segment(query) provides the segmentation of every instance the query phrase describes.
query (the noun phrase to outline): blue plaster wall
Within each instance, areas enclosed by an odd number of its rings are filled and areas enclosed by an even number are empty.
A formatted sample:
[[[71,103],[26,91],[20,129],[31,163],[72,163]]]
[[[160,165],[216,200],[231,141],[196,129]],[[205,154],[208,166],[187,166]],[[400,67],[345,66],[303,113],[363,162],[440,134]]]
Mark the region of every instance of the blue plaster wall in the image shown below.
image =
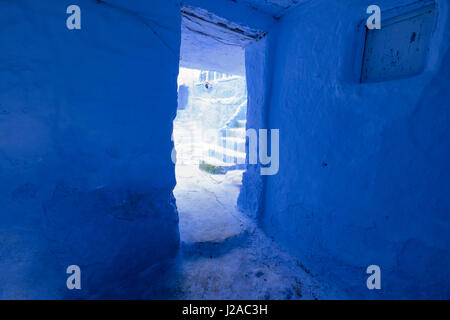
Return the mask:
[[[267,128],[269,103],[271,91],[271,84],[274,61],[273,60],[274,44],[273,37],[270,33],[267,37],[246,47],[245,50],[246,70],[247,92],[247,129],[253,129],[258,130]],[[248,165],[246,170],[243,174],[243,181],[238,200],[238,206],[239,210],[252,218],[261,220],[264,213],[263,206],[264,191],[265,189],[264,177],[260,174],[261,168],[261,164],[255,165]],[[249,141],[248,138],[246,142],[247,158],[247,164],[249,155],[248,148]]]
[[[358,77],[362,37],[361,22],[368,18],[364,10],[374,1],[333,1],[315,0],[298,7],[288,13],[270,32],[277,40],[268,122],[269,128],[280,128],[280,174],[266,178],[264,213],[259,217],[266,231],[298,256],[304,265],[312,274],[335,284],[347,295],[354,298],[450,298],[450,214],[450,125],[449,87],[450,83],[450,29],[447,19],[449,11],[448,1],[437,1],[439,7],[436,27],[431,43],[426,71],[420,75],[405,79],[379,83],[359,84]],[[380,265],[382,272],[382,290],[369,291],[366,287],[366,267],[372,264]],[[376,3],[383,9],[399,7],[411,2],[381,0]],[[252,100],[249,90],[249,109]],[[249,123],[253,113],[249,110]]]
[[[177,214],[172,192],[175,183],[174,166],[169,157],[173,146],[170,138],[177,105],[176,93],[180,40],[180,4],[174,0],[133,0],[77,1],[82,9],[82,31],[70,31],[65,28],[66,10],[71,1],[45,1],[19,0],[0,3],[0,248],[0,298],[60,298],[133,297],[133,286],[126,282],[129,275],[174,256],[179,242]],[[417,77],[387,82],[362,84],[357,81],[361,40],[361,21],[367,18],[365,10],[371,1],[309,1],[294,9],[276,23],[266,15],[248,12],[231,1],[187,0],[187,4],[200,6],[226,18],[269,32],[267,39],[246,47],[248,94],[248,128],[280,128],[280,170],[279,175],[261,178],[257,167],[248,168],[238,206],[257,219],[267,232],[296,255],[313,275],[335,284],[348,296],[358,298],[449,298],[449,190],[449,52],[448,1],[439,0],[439,16],[426,71]],[[70,264],[79,264],[82,270],[82,292],[67,292],[65,268]],[[382,291],[367,291],[365,269],[371,263],[382,267]],[[380,7],[394,8],[409,2],[378,0]]]
[[[177,253],[179,240],[178,217],[172,191],[175,185],[174,165],[170,157],[173,146],[171,140],[172,124],[177,108],[177,82],[180,40],[180,4],[174,0],[130,1],[132,2],[77,0],[82,12],[82,30],[70,31],[66,28],[66,9],[73,1],[48,0],[44,1],[21,0],[0,2],[0,152],[0,298],[54,298],[133,297],[133,287],[122,283],[122,287],[114,287],[117,279],[125,280],[128,275],[173,256]],[[66,267],[71,264],[80,265],[82,272],[82,290],[69,292],[66,288]]]

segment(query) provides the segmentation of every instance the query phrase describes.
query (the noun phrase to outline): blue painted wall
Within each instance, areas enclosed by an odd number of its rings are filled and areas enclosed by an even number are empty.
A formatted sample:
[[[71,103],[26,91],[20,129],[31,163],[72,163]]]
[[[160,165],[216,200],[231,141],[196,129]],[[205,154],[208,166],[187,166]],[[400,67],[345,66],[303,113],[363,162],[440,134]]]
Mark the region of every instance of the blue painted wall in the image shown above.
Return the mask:
[[[246,69],[247,91],[247,129],[254,129],[256,130],[268,128],[268,112],[270,105],[271,84],[273,72],[275,42],[271,32],[267,37],[246,47]],[[243,174],[243,182],[238,200],[238,208],[247,215],[252,218],[261,220],[264,213],[263,207],[264,203],[265,180],[261,173],[261,164],[255,165],[248,165],[246,170]],[[247,158],[248,163],[249,154],[248,150],[249,138],[246,142]]]
[[[172,193],[175,183],[174,166],[170,157],[173,145],[171,141],[172,122],[176,115],[180,36],[180,10],[178,1],[153,0],[150,6],[147,1],[77,1],[82,13],[82,30],[70,31],[66,28],[66,9],[73,1],[37,1],[19,0],[0,3],[0,168],[0,298],[52,298],[133,297],[133,287],[123,282],[127,276],[177,254],[179,240],[177,211]],[[82,290],[69,292],[66,288],[66,267],[72,264],[80,265],[82,272]]]
[[[269,35],[277,39],[275,63],[272,74],[268,127],[280,129],[280,170],[278,175],[266,178],[265,202],[261,222],[267,232],[297,255],[310,273],[338,285],[343,294],[355,298],[450,298],[450,214],[450,130],[450,107],[449,103],[450,67],[448,1],[437,1],[438,13],[425,72],[420,75],[401,80],[364,84],[358,83],[363,37],[360,24],[368,17],[364,11],[373,1],[334,1],[314,0],[296,8],[283,17]],[[382,291],[369,291],[366,287],[366,267],[372,264],[380,265],[382,272]],[[380,0],[376,3],[384,10],[395,7],[400,13],[403,5],[413,2]],[[249,110],[249,124],[255,113]],[[249,90],[249,109],[252,100]]]
[[[174,166],[170,157],[173,146],[170,138],[177,107],[177,81],[180,40],[180,2],[173,0],[135,0],[126,4],[119,0],[99,1],[79,0],[82,11],[82,31],[69,31],[65,26],[67,1],[47,1],[17,0],[0,4],[0,234],[0,298],[61,298],[134,297],[133,284],[127,283],[127,276],[159,263],[176,255],[179,241],[177,214],[172,192],[175,182]],[[312,274],[341,288],[343,294],[356,298],[449,298],[450,233],[449,108],[450,57],[449,46],[448,1],[438,0],[438,14],[425,72],[415,77],[387,82],[360,84],[359,78],[363,37],[360,23],[367,18],[365,11],[371,0],[336,1],[314,0],[297,7],[277,22],[265,15],[251,14],[229,1],[188,0],[189,5],[200,5],[237,23],[247,22],[253,27],[270,32],[267,38],[247,48],[248,128],[280,128],[280,170],[278,175],[262,178],[257,168],[248,168],[238,205],[252,216],[256,217],[267,232],[297,256]],[[68,264],[79,264],[82,270],[82,292],[68,292],[65,285]],[[371,264],[381,265],[382,273],[382,291],[367,291],[365,268]],[[410,2],[403,0],[378,0],[382,8],[399,8]]]

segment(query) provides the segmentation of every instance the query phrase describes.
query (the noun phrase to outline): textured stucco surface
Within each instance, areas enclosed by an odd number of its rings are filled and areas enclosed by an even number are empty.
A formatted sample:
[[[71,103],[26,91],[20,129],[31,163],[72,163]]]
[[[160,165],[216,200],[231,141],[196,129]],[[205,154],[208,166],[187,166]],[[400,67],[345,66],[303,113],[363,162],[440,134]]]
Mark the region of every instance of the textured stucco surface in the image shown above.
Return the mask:
[[[358,25],[366,19],[365,9],[370,4],[366,1],[325,1],[317,0],[296,8],[283,17],[272,34],[278,38],[268,121],[269,128],[280,128],[280,170],[278,175],[267,177],[263,223],[266,231],[300,257],[307,268],[313,272],[334,282],[351,297],[364,298],[450,298],[449,267],[450,262],[449,202],[450,182],[449,164],[450,148],[449,123],[449,44],[448,1],[438,1],[439,15],[431,43],[426,72],[414,77],[387,82],[360,84],[356,78],[361,38]],[[380,265],[382,272],[382,290],[369,291],[366,287],[366,267],[372,264]],[[378,1],[383,9],[403,6],[408,1]]]
[[[0,299],[134,297],[144,288],[127,277],[143,271],[149,291],[154,278],[179,251],[178,216],[172,191],[175,185],[175,169],[171,160],[173,120],[176,114],[182,4],[198,6],[237,24],[268,32],[267,38],[246,47],[246,69],[248,89],[248,128],[280,129],[280,171],[276,176],[261,177],[259,167],[250,166],[244,176],[238,207],[257,220],[271,238],[297,257],[302,270],[342,291],[337,295],[355,298],[449,298],[450,190],[450,107],[449,2],[438,0],[438,14],[425,72],[410,78],[378,83],[359,84],[362,32],[368,0],[337,1],[311,0],[292,8],[276,22],[271,15],[252,9],[248,4],[261,6],[263,1],[154,0],[150,1],[79,0],[82,11],[82,31],[68,31],[65,24],[68,1],[41,1],[21,0],[0,2],[0,290]],[[66,266],[76,264],[82,268],[82,292],[66,291]],[[374,263],[382,269],[382,291],[367,291],[365,269]],[[407,0],[379,0],[379,6],[401,11]],[[273,0],[270,5],[297,2]],[[206,297],[229,297],[230,292]]]
[[[178,1],[155,0],[150,7],[145,0],[125,4],[121,1],[77,1],[82,11],[82,30],[69,31],[66,27],[66,8],[72,3],[68,1],[33,1],[21,0],[0,2],[0,62],[0,218],[0,298],[21,298],[102,297],[102,284],[121,278],[177,254],[179,240],[177,212],[172,192],[175,185],[174,166],[170,157],[173,144],[171,140],[172,122],[176,114],[180,35],[180,10]],[[82,272],[82,290],[69,292],[66,288],[66,267],[72,264],[80,265]],[[120,294],[125,297],[132,287],[126,287]]]
[[[269,103],[271,90],[270,86],[272,77],[273,55],[273,38],[270,33],[266,38],[261,40],[246,47],[246,63],[247,85],[248,96],[247,107],[247,129],[253,129],[258,130],[267,128],[267,111],[269,107]],[[264,184],[264,178],[260,175],[261,167],[259,163],[258,165],[248,165],[246,171],[243,175],[243,183],[238,200],[238,206],[242,212],[255,219],[262,219],[263,210]],[[247,163],[248,161],[248,145],[249,141],[247,138]]]

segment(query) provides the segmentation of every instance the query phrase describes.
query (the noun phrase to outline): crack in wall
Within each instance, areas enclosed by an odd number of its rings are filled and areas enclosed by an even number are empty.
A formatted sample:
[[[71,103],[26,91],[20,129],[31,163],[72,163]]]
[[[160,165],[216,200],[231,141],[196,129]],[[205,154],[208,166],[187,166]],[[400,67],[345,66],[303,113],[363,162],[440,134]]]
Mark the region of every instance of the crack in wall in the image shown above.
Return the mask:
[[[152,19],[148,17],[143,16],[139,13],[135,11],[122,7],[115,5],[104,0],[92,0],[101,5],[118,10],[128,15],[132,16],[136,18],[149,28],[151,31],[160,41],[174,56],[178,57],[178,50],[174,50],[163,37],[164,36],[160,35],[150,23],[155,25],[160,28],[163,28],[169,31],[175,31],[171,29],[163,26],[159,24]]]

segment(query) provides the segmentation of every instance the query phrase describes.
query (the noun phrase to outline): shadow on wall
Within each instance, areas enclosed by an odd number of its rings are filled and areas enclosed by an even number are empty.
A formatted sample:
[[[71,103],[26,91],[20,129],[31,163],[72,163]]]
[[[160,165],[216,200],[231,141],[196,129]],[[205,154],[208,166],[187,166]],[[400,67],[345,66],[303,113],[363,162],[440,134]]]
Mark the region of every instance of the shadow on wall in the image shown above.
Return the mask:
[[[315,274],[340,288],[353,298],[450,298],[449,249],[450,176],[449,95],[448,88],[450,84],[448,42],[450,35],[447,21],[441,20],[448,16],[446,1],[439,1],[438,23],[435,32],[442,35],[442,39],[434,36],[430,46],[430,54],[442,58],[441,64],[414,77],[385,82],[362,84],[342,79],[352,71],[342,67],[355,49],[348,40],[358,36],[357,26],[365,17],[365,1],[352,1],[350,8],[346,2],[312,2],[291,10],[268,36],[276,38],[276,56],[271,93],[269,127],[280,129],[280,174],[266,178],[265,206],[262,221],[265,231],[296,254],[305,266]],[[366,286],[366,268],[373,264],[380,265],[382,273],[382,290],[368,290]],[[391,7],[390,1],[384,0],[378,4],[383,8]],[[256,117],[249,112],[249,123]],[[333,50],[321,50],[317,48],[333,48]],[[411,2],[401,1],[405,5]]]

